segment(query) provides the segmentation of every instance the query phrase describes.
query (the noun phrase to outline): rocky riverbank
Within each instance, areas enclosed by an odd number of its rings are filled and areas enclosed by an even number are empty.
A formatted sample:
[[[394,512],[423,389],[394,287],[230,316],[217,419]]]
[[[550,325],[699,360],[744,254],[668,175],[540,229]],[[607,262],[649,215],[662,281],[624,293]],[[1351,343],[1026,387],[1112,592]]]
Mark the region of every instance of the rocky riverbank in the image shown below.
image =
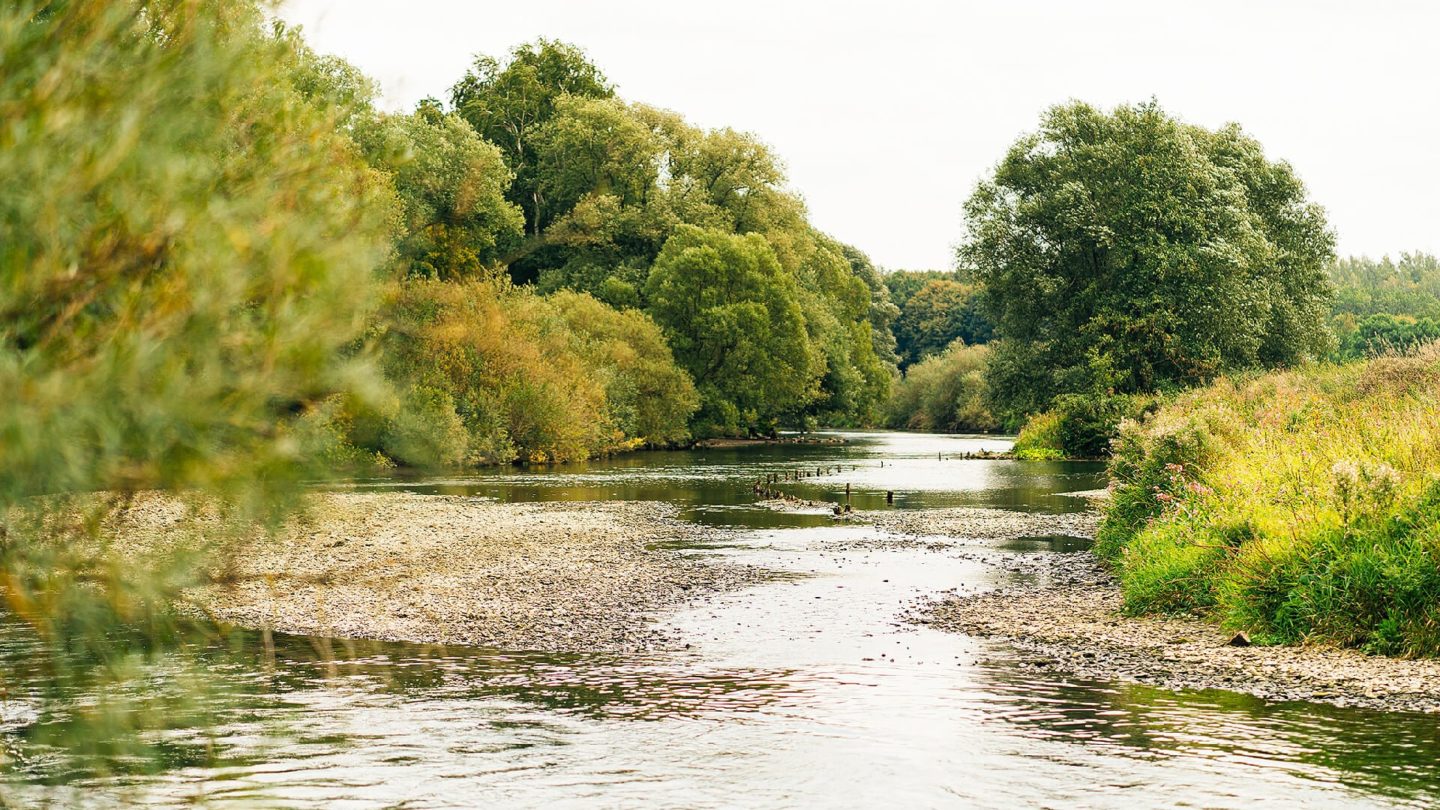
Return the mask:
[[[1247,693],[1275,701],[1302,700],[1389,710],[1440,712],[1440,661],[1384,658],[1331,647],[1285,647],[1231,646],[1234,635],[1200,619],[1180,617],[1127,617],[1120,614],[1120,592],[1112,577],[1089,552],[1008,555],[990,559],[1015,577],[1015,584],[977,594],[953,593],[917,604],[906,618],[940,629],[1008,641],[1029,668],[1067,673],[1076,677],[1139,682],[1171,689],[1222,689]]]
[[[253,538],[232,551],[230,566],[215,583],[187,592],[188,608],[234,624],[300,634],[561,651],[640,651],[680,644],[651,625],[654,613],[706,594],[749,584],[766,576],[758,569],[678,553],[671,546],[693,538],[698,528],[675,519],[671,506],[638,502],[575,502],[504,504],[468,498],[390,493],[332,493],[311,497],[308,511],[273,538]]]

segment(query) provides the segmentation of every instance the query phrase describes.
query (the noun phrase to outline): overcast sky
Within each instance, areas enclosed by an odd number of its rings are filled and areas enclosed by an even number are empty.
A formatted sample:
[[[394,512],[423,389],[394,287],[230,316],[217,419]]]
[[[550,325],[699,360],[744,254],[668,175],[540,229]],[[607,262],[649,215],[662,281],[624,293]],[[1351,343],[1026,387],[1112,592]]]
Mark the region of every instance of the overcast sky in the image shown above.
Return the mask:
[[[425,95],[443,98],[477,53],[503,55],[515,45],[544,36],[583,46],[625,98],[671,109],[706,127],[728,126],[756,133],[782,156],[818,227],[865,250],[885,268],[947,268],[962,232],[961,203],[1022,131],[1033,130],[1046,106],[1074,98],[1105,106],[1155,97],[1173,114],[1208,127],[1236,120],[1265,145],[1268,156],[1291,161],[1339,234],[1340,253],[1440,252],[1440,2],[1388,0],[1308,1],[1029,0],[984,2],[731,0],[722,3],[657,0],[458,2],[427,0],[286,0],[281,16],[304,27],[312,47],[342,56],[381,82],[386,107],[406,110]]]

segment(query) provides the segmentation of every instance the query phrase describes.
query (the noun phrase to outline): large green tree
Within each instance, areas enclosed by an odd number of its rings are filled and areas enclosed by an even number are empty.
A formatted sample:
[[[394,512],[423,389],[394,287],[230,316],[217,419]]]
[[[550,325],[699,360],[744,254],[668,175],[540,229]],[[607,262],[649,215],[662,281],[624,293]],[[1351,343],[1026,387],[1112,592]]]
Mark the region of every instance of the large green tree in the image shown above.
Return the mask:
[[[512,178],[496,146],[481,139],[463,119],[443,112],[437,103],[427,100],[411,115],[378,115],[354,127],[354,134],[371,163],[389,174],[403,206],[403,220],[397,224],[397,257],[409,274],[444,279],[470,278],[483,273],[520,240],[523,221],[521,211],[504,197]]]
[[[645,288],[649,313],[662,328],[680,365],[696,380],[701,406],[695,422],[698,435],[772,432],[784,414],[796,411],[818,395],[818,382],[823,366],[810,342],[795,280],[781,267],[771,246],[758,234],[739,236],[681,225],[669,239],[651,271]]]
[[[1001,340],[992,357],[992,391],[1009,414],[1042,409],[1057,393],[1102,391],[1133,392],[1202,382],[1225,370],[1289,364],[1327,352],[1330,288],[1324,274],[1335,244],[1321,209],[1307,199],[1304,187],[1288,164],[1267,160],[1260,145],[1233,124],[1213,131],[1176,121],[1152,101],[1105,112],[1079,102],[1056,106],[1046,113],[1039,131],[1022,137],[965,205],[969,237],[961,249],[961,261],[985,287],[988,307]]]
[[[487,56],[478,56],[469,72],[451,89],[451,101],[456,111],[484,138],[500,147],[515,178],[509,198],[524,210],[527,234],[538,235],[560,211],[547,203],[538,168],[539,136],[564,97],[610,98],[614,90],[596,66],[574,45],[542,39],[515,48],[506,63]]]

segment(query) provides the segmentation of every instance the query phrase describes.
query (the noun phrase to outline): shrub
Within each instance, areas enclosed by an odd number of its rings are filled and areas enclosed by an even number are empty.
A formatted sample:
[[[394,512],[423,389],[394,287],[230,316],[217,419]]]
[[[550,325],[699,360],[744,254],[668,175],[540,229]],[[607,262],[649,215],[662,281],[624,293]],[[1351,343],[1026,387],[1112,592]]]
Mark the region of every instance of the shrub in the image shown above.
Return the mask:
[[[404,393],[400,403],[383,414],[377,449],[406,464],[451,466],[520,461],[552,462],[582,459],[648,444],[667,444],[685,440],[687,420],[699,403],[693,384],[671,355],[658,328],[642,311],[618,311],[587,295],[565,291],[544,297],[501,281],[448,282],[411,278],[396,285],[378,322],[379,343],[388,375]]]
[[[892,427],[912,430],[949,432],[989,432],[998,429],[999,423],[988,408],[985,374],[988,352],[986,346],[968,346],[957,339],[943,353],[928,358],[910,367],[902,381],[896,387],[889,404],[887,422]]]
[[[1051,409],[1028,419],[1017,437],[1015,453],[1021,459],[1095,459],[1110,456],[1112,442],[1119,436],[1120,424],[1124,419],[1142,414],[1155,406],[1156,398],[1145,396],[1064,395],[1055,399]]]
[[[1061,436],[1061,425],[1063,418],[1059,412],[1053,411],[1037,414],[1026,421],[1015,441],[1013,451],[1017,458],[1025,460],[1053,460],[1065,458]]]

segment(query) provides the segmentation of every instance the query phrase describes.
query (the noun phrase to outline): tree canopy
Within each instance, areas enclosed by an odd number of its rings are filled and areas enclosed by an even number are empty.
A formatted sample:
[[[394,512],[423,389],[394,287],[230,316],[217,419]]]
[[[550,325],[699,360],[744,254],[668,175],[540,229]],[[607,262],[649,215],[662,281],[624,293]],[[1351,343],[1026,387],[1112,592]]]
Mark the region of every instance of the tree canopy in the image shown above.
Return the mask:
[[[696,379],[701,401],[696,430],[705,435],[771,431],[783,415],[801,407],[817,395],[821,364],[809,341],[794,279],[782,269],[771,246],[757,234],[739,236],[682,225],[667,241],[648,278],[645,290],[649,311],[668,338],[677,361]]]
[[[1001,339],[992,356],[992,390],[1007,412],[1034,412],[1063,392],[1140,392],[1201,382],[1227,369],[1291,364],[1327,352],[1330,291],[1324,268],[1333,257],[1334,238],[1319,207],[1307,200],[1304,186],[1286,163],[1267,160],[1259,144],[1233,124],[1213,131],[1177,121],[1152,101],[1105,112],[1079,102],[1052,107],[1038,131],[1020,138],[965,205],[968,236],[959,257],[985,287],[986,305]]]
[[[902,368],[906,368],[928,357],[942,352],[957,339],[968,345],[988,343],[992,336],[992,326],[981,312],[979,290],[975,285],[962,283],[952,278],[941,277],[928,280],[906,298],[893,325]]]

